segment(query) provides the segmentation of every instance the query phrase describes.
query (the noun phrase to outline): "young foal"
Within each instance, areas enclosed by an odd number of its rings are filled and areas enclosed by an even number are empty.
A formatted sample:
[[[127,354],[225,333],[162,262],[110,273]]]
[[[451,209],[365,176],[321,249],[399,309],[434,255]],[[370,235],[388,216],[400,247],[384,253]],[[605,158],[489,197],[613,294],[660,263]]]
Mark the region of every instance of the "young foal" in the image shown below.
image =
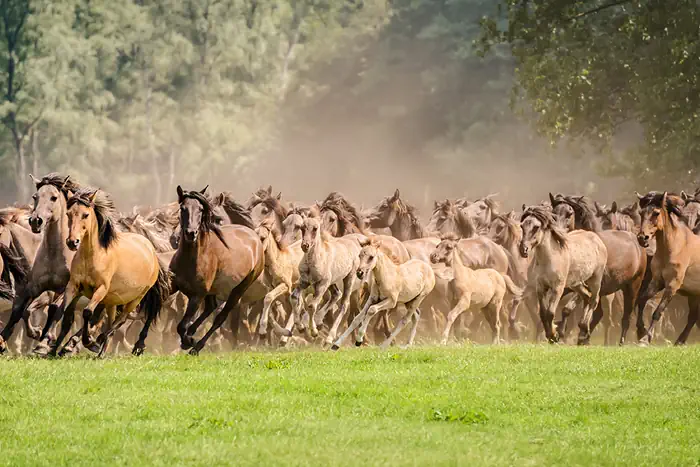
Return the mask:
[[[214,206],[206,194],[206,188],[200,191],[185,191],[178,185],[177,191],[180,208],[180,239],[178,249],[169,265],[173,275],[173,288],[187,295],[188,303],[186,311],[177,328],[183,350],[191,347],[190,354],[197,355],[210,338],[223,324],[230,312],[235,308],[236,312],[233,322],[233,335],[237,335],[240,311],[239,302],[248,288],[258,279],[264,268],[264,257],[263,246],[249,219],[242,219],[248,225],[219,225],[213,211]],[[201,340],[194,344],[193,337],[198,328],[208,316],[215,312],[217,299],[224,301],[212,325]],[[199,318],[193,323],[196,312],[204,300],[205,308]]]
[[[381,312],[395,309],[399,305],[404,305],[407,311],[395,328],[380,346],[386,349],[405,326],[410,318],[413,322],[408,341],[408,345],[412,345],[415,336],[420,315],[419,306],[435,287],[435,276],[431,267],[425,262],[418,260],[410,260],[401,264],[388,256],[382,251],[378,242],[374,239],[362,241],[363,247],[359,255],[359,266],[357,270],[357,277],[361,280],[367,279],[370,283],[371,291],[365,307],[355,318],[347,329],[332,346],[332,350],[337,350],[346,338],[362,323],[357,336],[356,345],[361,345],[368,325],[372,317]]]
[[[473,270],[463,264],[456,240],[452,239],[445,239],[438,246],[435,253],[431,257],[432,262],[437,263],[442,262],[453,269],[454,277],[453,289],[455,293],[457,302],[448,315],[446,324],[442,337],[442,343],[446,345],[453,322],[465,311],[482,311],[492,330],[493,344],[498,344],[500,340],[500,314],[506,290],[519,300],[523,292],[509,277],[489,268]]]
[[[65,312],[60,335],[51,351],[55,353],[73,324],[75,303],[82,295],[91,299],[83,312],[83,343],[86,348],[97,351],[99,356],[103,355],[113,334],[142,302],[146,318],[144,325],[133,351],[135,355],[142,355],[150,326],[159,314],[163,302],[169,295],[169,274],[166,267],[160,264],[154,248],[147,238],[137,234],[117,232],[115,227],[114,208],[111,199],[102,191],[87,188],[79,190],[67,202],[69,231],[66,243],[75,254],[72,262],[70,279],[65,291],[62,308]],[[99,304],[105,305],[108,321],[108,330],[100,335],[96,342],[92,339],[91,332],[101,320],[100,313],[94,313]],[[122,313],[117,316],[117,307],[123,305]]]
[[[558,336],[554,333],[553,322],[558,303],[567,288],[579,294],[584,302],[584,313],[580,325],[589,328],[592,311],[598,307],[599,293],[607,259],[607,251],[601,239],[595,233],[584,231],[575,231],[566,235],[556,224],[551,212],[541,207],[525,208],[521,218],[521,226],[524,234],[520,244],[520,252],[523,257],[533,256],[529,272],[530,282],[535,284],[538,297],[539,314],[542,321],[547,339],[552,343],[558,341]]]

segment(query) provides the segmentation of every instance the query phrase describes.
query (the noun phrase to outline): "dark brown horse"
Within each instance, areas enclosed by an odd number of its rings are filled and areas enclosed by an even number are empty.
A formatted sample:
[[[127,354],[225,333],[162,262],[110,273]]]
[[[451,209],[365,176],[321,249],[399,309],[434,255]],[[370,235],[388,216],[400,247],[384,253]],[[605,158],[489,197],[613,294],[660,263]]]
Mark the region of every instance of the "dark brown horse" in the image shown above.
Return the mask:
[[[601,225],[591,204],[585,197],[553,197],[550,193],[550,198],[558,224],[570,231],[575,230],[585,230],[597,233],[605,245],[608,252],[605,273],[602,281],[600,293],[601,297],[613,294],[618,291],[623,291],[624,306],[620,344],[624,344],[629,325],[629,320],[641,288],[647,264],[646,252],[639,245],[633,233],[625,231],[602,230]],[[599,302],[588,329],[581,328],[579,336],[579,344],[588,343],[592,332],[603,317],[602,302]],[[565,328],[566,318],[573,307],[566,307],[562,319],[561,327]],[[643,328],[643,319],[638,318],[638,329]],[[607,345],[609,339],[607,331],[605,340]]]
[[[235,309],[232,334],[237,335],[239,320],[239,302],[248,288],[257,280],[264,268],[264,254],[263,247],[249,216],[240,216],[239,220],[245,224],[220,226],[213,213],[214,205],[206,194],[206,188],[200,192],[183,190],[179,185],[177,190],[180,207],[181,236],[178,249],[171,262],[170,267],[173,274],[173,288],[185,294],[189,300],[185,314],[177,329],[184,349],[191,348],[190,354],[198,354],[212,335],[221,327],[231,311]],[[193,336],[203,321],[217,309],[217,300],[225,300],[211,327],[200,341],[193,343]],[[193,324],[194,316],[203,301],[206,309]],[[241,205],[236,211],[246,212]]]

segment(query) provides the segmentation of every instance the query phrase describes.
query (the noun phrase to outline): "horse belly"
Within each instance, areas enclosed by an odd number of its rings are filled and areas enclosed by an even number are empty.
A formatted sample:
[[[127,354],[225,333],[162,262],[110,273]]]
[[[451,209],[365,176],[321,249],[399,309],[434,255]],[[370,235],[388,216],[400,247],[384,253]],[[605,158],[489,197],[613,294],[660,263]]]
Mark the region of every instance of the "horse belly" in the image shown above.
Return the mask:
[[[596,271],[605,266],[605,262],[602,262],[599,245],[593,242],[585,241],[571,241],[569,244],[569,255],[570,261],[569,272],[567,280],[567,285],[577,285],[586,282]]]
[[[688,268],[684,277],[682,287],[682,291],[689,295],[700,295],[700,264],[696,263],[691,263]]]

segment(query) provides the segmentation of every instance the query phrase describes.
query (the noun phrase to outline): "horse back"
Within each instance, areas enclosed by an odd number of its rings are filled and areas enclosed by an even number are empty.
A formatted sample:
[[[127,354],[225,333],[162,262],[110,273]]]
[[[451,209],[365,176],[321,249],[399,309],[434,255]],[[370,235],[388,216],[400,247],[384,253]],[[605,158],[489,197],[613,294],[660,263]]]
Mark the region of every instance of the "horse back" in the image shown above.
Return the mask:
[[[508,270],[508,258],[503,248],[487,237],[483,236],[473,238],[460,240],[458,244],[460,251],[463,264],[472,269],[478,269],[489,268],[494,269],[502,274],[506,274]]]

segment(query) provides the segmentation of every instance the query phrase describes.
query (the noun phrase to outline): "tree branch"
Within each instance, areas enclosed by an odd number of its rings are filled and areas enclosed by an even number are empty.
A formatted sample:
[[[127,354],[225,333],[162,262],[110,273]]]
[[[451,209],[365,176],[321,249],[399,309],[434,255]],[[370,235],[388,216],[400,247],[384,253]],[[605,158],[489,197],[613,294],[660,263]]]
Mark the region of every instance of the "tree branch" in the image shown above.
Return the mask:
[[[598,7],[580,13],[566,19],[565,21],[574,21],[583,17],[597,13],[604,10],[622,5],[628,3],[632,3],[632,0],[617,0],[619,1],[614,1],[610,3],[602,5]]]

